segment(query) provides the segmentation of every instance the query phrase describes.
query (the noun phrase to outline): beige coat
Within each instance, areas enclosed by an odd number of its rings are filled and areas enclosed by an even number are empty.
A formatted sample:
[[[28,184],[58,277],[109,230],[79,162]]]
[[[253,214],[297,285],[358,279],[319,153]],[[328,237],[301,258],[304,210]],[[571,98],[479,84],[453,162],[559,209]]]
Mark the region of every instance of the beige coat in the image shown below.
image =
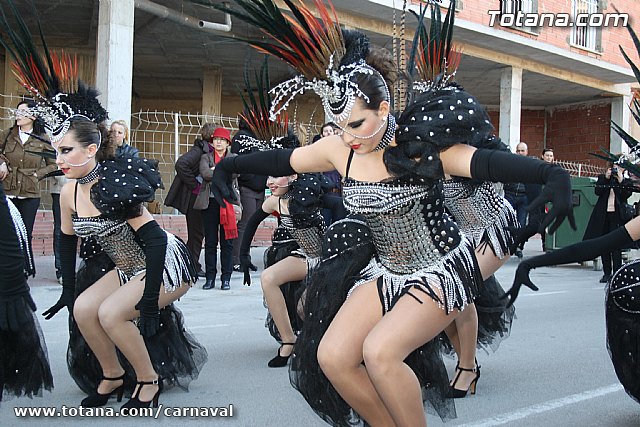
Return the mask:
[[[39,180],[45,175],[58,169],[54,159],[44,157],[26,152],[28,151],[39,152],[52,151],[52,145],[30,136],[23,146],[18,133],[18,126],[14,127],[0,134],[0,164],[6,163],[9,173],[3,182],[4,187],[7,195],[20,197],[35,198],[40,198]],[[45,135],[41,135],[42,139],[48,139]]]

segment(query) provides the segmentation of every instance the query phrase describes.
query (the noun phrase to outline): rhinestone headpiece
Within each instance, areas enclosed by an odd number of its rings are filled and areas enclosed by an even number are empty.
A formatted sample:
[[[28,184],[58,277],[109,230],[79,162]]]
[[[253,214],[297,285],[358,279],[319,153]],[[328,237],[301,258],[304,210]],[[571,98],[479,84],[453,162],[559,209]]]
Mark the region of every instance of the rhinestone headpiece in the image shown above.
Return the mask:
[[[318,79],[308,80],[303,75],[299,75],[276,86],[269,92],[275,96],[270,111],[270,119],[274,120],[280,113],[288,108],[289,104],[297,95],[302,94],[307,90],[313,90],[321,99],[327,120],[338,123],[348,118],[357,98],[361,98],[368,103],[369,99],[352,79],[356,74],[374,75],[379,73],[362,59],[352,63],[341,66],[336,70],[334,67],[333,54],[326,72],[327,79]],[[389,90],[385,83],[387,99],[390,99]]]

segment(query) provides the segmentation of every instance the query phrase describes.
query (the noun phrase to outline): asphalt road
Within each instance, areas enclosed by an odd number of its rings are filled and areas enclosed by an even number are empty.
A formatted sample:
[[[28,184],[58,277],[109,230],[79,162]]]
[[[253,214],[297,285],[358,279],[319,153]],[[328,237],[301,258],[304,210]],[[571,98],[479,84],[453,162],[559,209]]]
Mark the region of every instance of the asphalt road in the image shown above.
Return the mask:
[[[606,349],[604,319],[604,286],[597,281],[603,273],[576,265],[535,270],[531,278],[541,289],[536,293],[523,289],[517,305],[517,316],[510,336],[494,354],[478,353],[478,360],[482,367],[477,395],[456,401],[458,418],[443,424],[436,416],[428,416],[429,426],[466,426],[640,426],[640,406],[625,393],[617,380]],[[199,407],[233,407],[233,417],[169,417],[161,414],[159,418],[59,417],[16,417],[14,407],[51,407],[60,412],[65,405],[73,412],[84,396],[67,374],[65,360],[67,333],[64,315],[40,322],[46,339],[55,383],[55,391],[33,399],[23,398],[3,402],[0,407],[0,426],[91,424],[132,426],[155,423],[165,424],[257,426],[320,426],[325,424],[309,409],[304,400],[289,384],[287,369],[269,369],[265,363],[276,354],[277,345],[264,327],[265,311],[263,306],[258,273],[254,273],[254,286],[243,287],[240,273],[234,274],[231,291],[201,290],[202,281],[179,302],[189,328],[208,349],[209,359],[198,379],[191,383],[188,393],[174,388],[161,395],[160,402],[164,408]],[[55,283],[52,257],[36,258],[38,277],[31,282],[33,296],[41,313],[57,300],[61,288]],[[496,274],[504,287],[508,287],[518,260],[514,257]],[[540,240],[532,240],[525,249],[525,256],[539,254]],[[254,259],[259,259],[263,249],[257,248],[253,250]],[[116,410],[120,407],[113,399],[108,406]],[[447,362],[452,372],[455,361],[450,358]]]

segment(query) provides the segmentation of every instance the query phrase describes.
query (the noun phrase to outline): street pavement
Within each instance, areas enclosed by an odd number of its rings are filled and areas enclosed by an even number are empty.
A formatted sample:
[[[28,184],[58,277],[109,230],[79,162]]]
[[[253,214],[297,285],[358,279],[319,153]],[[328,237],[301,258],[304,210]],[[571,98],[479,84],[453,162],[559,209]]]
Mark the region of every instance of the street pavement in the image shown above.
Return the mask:
[[[597,283],[603,273],[590,266],[573,265],[534,270],[532,279],[540,288],[539,293],[523,288],[516,305],[517,309],[511,335],[494,354],[478,353],[478,360],[482,367],[476,395],[456,401],[458,418],[443,424],[436,416],[429,415],[428,420],[430,426],[604,426],[628,427],[640,425],[640,406],[623,391],[616,377],[606,349],[604,317],[604,285]],[[257,426],[320,426],[325,425],[311,410],[301,396],[290,386],[287,369],[267,368],[267,361],[275,355],[278,347],[264,326],[266,311],[263,305],[258,272],[252,274],[254,284],[250,287],[243,286],[241,273],[234,273],[230,291],[213,290],[202,290],[203,279],[177,304],[185,316],[187,326],[208,350],[209,358],[198,379],[190,384],[188,392],[174,388],[160,395],[160,402],[164,408],[199,407],[233,407],[233,417],[191,416],[176,418],[161,415],[157,418],[61,417],[16,417],[14,407],[53,407],[60,411],[63,406],[75,409],[84,396],[66,372],[65,354],[68,336],[65,316],[60,314],[50,321],[40,320],[47,345],[56,389],[33,399],[23,398],[6,401],[0,405],[0,426],[61,425],[83,424],[135,426],[156,423],[163,424]],[[52,257],[37,257],[38,276],[29,283],[40,313],[53,304],[59,296],[60,288],[55,279]],[[496,275],[505,288],[509,287],[519,260],[513,256]],[[533,239],[525,246],[525,256],[540,255],[540,240]],[[253,248],[253,260],[260,260],[264,248]],[[453,372],[455,359],[446,359],[449,370]],[[108,406],[116,410],[121,406],[111,399]]]

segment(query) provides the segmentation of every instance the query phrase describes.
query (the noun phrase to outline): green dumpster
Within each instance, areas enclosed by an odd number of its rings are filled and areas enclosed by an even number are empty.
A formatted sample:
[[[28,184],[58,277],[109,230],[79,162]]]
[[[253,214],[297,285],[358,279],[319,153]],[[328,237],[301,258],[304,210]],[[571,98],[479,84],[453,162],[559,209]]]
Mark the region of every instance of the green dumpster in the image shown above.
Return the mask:
[[[553,235],[547,235],[545,242],[545,249],[550,250],[561,248],[582,241],[583,236],[593,209],[598,199],[594,191],[594,185],[597,178],[579,177],[571,177],[573,201],[573,210],[577,228],[574,232],[566,219]]]

